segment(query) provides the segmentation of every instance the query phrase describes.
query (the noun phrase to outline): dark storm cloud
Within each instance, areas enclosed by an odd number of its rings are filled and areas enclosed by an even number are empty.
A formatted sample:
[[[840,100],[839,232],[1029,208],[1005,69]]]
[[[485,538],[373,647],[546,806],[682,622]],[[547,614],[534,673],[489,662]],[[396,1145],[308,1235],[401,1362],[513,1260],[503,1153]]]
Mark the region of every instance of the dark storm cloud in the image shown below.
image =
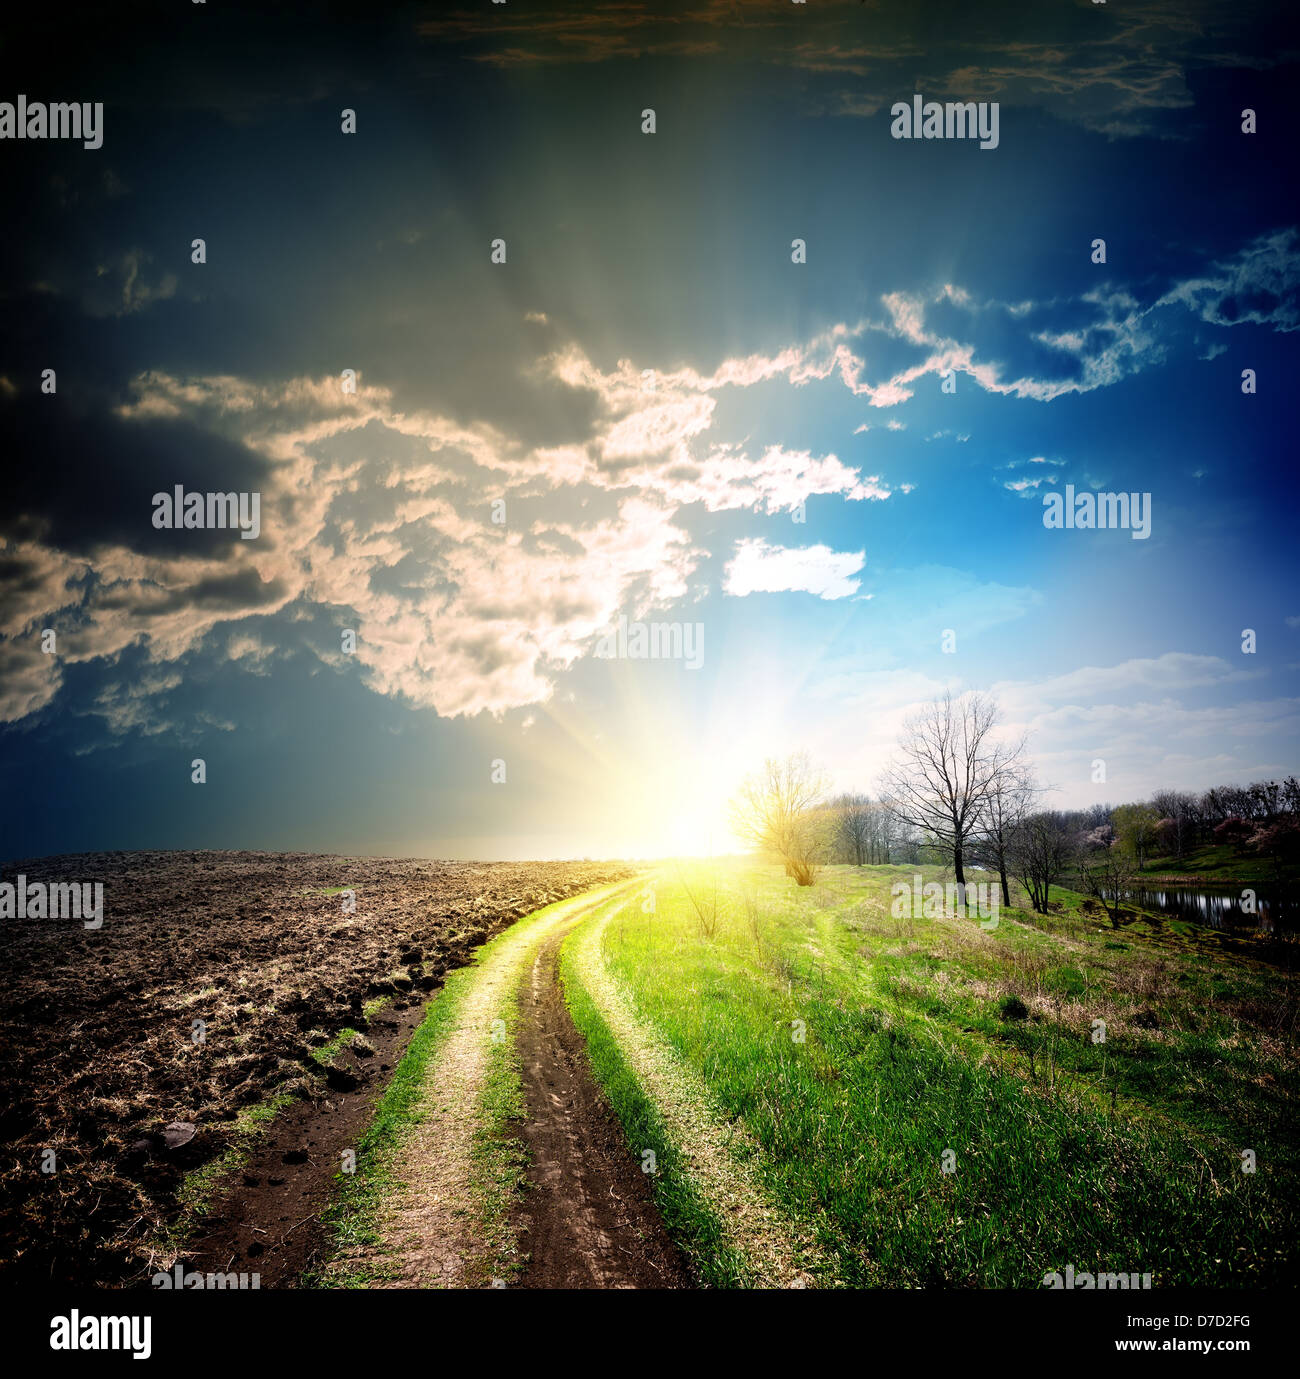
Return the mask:
[[[246,616],[262,607],[270,609],[283,602],[288,587],[280,580],[263,581],[255,569],[243,569],[220,575],[203,576],[182,588],[161,592],[147,603],[150,616],[161,616],[191,609],[205,615],[233,612]],[[119,598],[110,590],[97,597],[96,608],[105,613],[119,608],[129,611],[139,608],[142,602],[138,593]]]
[[[262,117],[272,108],[314,100],[379,80],[379,71],[399,69],[410,23],[400,6],[355,5],[342,0],[322,0],[309,6],[251,3],[246,0],[214,0],[206,5],[126,2],[115,4],[26,5],[6,12],[2,73],[12,82],[16,75],[33,84],[49,72],[114,110],[205,110],[243,121]]]
[[[154,493],[171,493],[177,483],[198,491],[257,492],[267,480],[268,464],[247,448],[183,419],[119,419],[101,400],[98,407],[65,391],[48,397],[31,386],[15,396],[0,398],[0,429],[6,437],[11,460],[4,507],[0,514],[0,535],[19,541],[35,536],[70,553],[84,556],[109,543],[147,554],[189,554],[210,558],[232,547],[229,530],[159,530],[152,526]]]
[[[875,117],[888,102],[915,89],[950,98],[991,99],[1052,109],[1055,114],[1114,135],[1136,135],[1157,127],[1162,113],[1190,108],[1189,77],[1199,69],[1226,65],[1268,67],[1291,45],[1284,6],[1226,5],[1213,0],[1159,0],[1136,7],[1065,4],[1045,6],[1033,0],[993,0],[974,6],[963,0],[879,0],[797,5],[784,0],[679,0],[675,3],[619,3],[598,6],[518,0],[508,6],[428,6],[414,26],[422,41],[461,53],[467,61],[506,71],[616,63],[669,56],[685,60],[718,60],[730,67],[770,65],[794,69],[805,104],[821,113]]]

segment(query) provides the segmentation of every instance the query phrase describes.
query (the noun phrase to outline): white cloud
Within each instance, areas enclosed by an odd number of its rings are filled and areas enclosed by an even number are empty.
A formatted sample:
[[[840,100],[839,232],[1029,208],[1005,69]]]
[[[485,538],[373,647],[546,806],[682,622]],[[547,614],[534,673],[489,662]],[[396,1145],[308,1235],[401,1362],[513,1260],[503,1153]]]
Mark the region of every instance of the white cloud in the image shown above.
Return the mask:
[[[1210,704],[1189,702],[1183,691],[1202,692],[1260,676],[1260,672],[1239,671],[1220,657],[1171,652],[1161,656],[988,686],[1002,708],[1000,733],[1011,741],[1026,733],[1039,782],[1052,788],[1045,801],[1052,807],[1079,807],[1089,803],[1141,799],[1160,787],[1202,790],[1216,783],[1241,782],[1293,772],[1293,743],[1300,734],[1300,698],[1240,699]],[[946,683],[906,668],[861,671],[848,666],[819,676],[808,719],[813,726],[807,744],[822,760],[833,765],[837,788],[871,789],[908,716],[949,688],[955,694],[983,687],[954,678]],[[1093,783],[1093,761],[1106,762],[1106,781]]]
[[[1167,692],[1244,681],[1255,677],[1261,672],[1238,669],[1220,657],[1168,651],[1156,658],[1136,658],[1111,666],[1102,667],[1088,666],[1063,674],[1032,682],[1002,682],[992,687],[1001,700],[1021,713],[1043,710],[1064,700],[1095,704],[1107,697],[1136,692]]]
[[[759,592],[808,592],[826,600],[847,597],[858,592],[860,581],[851,577],[861,571],[865,561],[865,552],[837,552],[824,545],[790,548],[771,545],[759,537],[738,541],[733,558],[726,565],[723,588],[727,594],[740,597]]]

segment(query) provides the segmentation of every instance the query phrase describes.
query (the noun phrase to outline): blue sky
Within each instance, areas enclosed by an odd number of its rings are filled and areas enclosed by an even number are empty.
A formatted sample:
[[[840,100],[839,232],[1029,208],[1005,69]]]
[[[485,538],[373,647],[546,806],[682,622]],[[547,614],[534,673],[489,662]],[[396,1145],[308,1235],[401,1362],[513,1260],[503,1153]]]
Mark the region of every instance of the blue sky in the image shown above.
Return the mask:
[[[767,754],[806,747],[844,786],[870,789],[908,711],[945,688],[993,690],[1062,805],[1289,773],[1297,764],[1300,603],[1296,590],[1293,381],[1300,366],[1300,231],[1285,168],[1295,119],[1295,45],[1280,5],[968,6],[843,5],[543,6],[405,8],[298,29],[253,7],[210,7],[164,31],[128,9],[59,51],[50,71],[5,59],[2,98],[103,99],[104,148],[10,142],[0,149],[22,215],[3,271],[0,415],[17,457],[0,520],[0,734],[7,856],[124,847],[247,847],[494,857],[630,854],[726,845],[723,804],[738,775]],[[891,140],[889,105],[916,92],[937,100],[999,100],[1000,143]],[[262,493],[263,534],[153,529],[150,497],[175,486]],[[1150,494],[1152,532],[1045,530],[1042,494],[1074,489]],[[703,664],[596,658],[596,642],[619,617],[701,625]],[[57,367],[58,394],[40,394],[41,368]],[[46,52],[31,16],[25,51]]]

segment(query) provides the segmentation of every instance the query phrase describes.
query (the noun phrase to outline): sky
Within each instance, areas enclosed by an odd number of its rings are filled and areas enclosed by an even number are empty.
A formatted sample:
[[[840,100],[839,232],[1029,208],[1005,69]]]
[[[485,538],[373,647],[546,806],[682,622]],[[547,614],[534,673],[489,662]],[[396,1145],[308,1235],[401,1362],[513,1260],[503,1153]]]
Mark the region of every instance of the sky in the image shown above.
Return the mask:
[[[32,11],[0,21],[0,100],[103,102],[102,141],[0,140],[7,203],[0,271],[0,432],[9,461],[0,513],[0,752],[5,857],[135,848],[230,848],[510,859],[729,851],[726,798],[763,757],[806,749],[840,788],[871,791],[908,714],[945,690],[991,692],[1061,808],[1288,774],[1300,758],[1300,625],[1294,437],[1300,354],[1300,227],[1292,175],[1300,41],[1286,6],[1245,3],[697,3],[508,4],[284,8],[209,3]],[[999,140],[893,138],[893,104],[923,100],[998,103]],[[155,494],[258,493],[260,531],[159,528]],[[1043,495],[1142,494],[1149,531],[1047,528]],[[663,624],[662,656],[639,656],[638,625]]]

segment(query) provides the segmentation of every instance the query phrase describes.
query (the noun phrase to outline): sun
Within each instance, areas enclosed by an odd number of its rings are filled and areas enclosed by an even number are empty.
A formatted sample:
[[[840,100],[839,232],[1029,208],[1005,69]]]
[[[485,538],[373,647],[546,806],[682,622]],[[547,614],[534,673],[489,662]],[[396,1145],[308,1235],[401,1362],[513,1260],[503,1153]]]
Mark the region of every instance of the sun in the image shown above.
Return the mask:
[[[728,854],[742,851],[743,847],[731,829],[730,804],[740,780],[731,770],[709,763],[702,771],[698,764],[687,778],[691,781],[690,797],[679,801],[679,811],[672,825],[671,854],[675,856],[707,856]]]
[[[637,820],[637,855],[644,857],[702,857],[733,854],[747,849],[730,828],[730,803],[748,766],[720,757],[691,753],[681,756],[665,756],[655,763],[645,762],[630,774],[625,794],[634,805],[629,814]]]

